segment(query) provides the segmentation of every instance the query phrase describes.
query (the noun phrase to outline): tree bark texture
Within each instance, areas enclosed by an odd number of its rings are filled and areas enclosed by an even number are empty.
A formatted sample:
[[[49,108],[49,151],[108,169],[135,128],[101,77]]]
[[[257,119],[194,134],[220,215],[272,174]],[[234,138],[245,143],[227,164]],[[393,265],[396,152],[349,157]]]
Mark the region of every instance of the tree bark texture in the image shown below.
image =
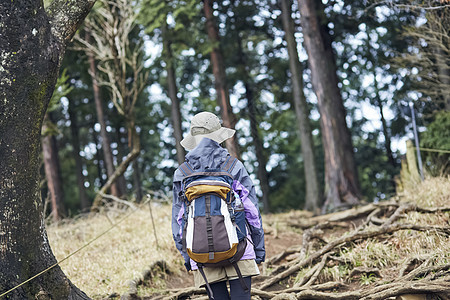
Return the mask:
[[[206,19],[206,25],[207,33],[213,48],[211,52],[211,62],[215,79],[215,87],[217,95],[217,99],[221,112],[222,121],[224,126],[230,128],[234,128],[237,122],[236,118],[232,111],[226,77],[223,55],[220,46],[220,40],[213,13],[213,0],[204,0],[204,11]],[[225,141],[225,143],[231,155],[239,158],[239,149],[236,134],[231,138]]]
[[[96,66],[94,57],[92,53],[88,53],[89,67],[89,71],[92,78],[92,82],[93,88],[95,105],[96,109],[97,119],[100,125],[101,144],[108,178],[113,174],[115,169],[114,162],[113,154],[112,153],[110,140],[106,128],[106,122],[104,114],[101,95],[96,73]],[[111,184],[111,192],[114,196],[119,197],[121,196],[117,184]]]
[[[52,217],[54,221],[58,221],[66,215],[66,212],[64,204],[64,195],[58,154],[58,150],[55,136],[48,130],[48,122],[52,121],[48,112],[44,118],[44,122],[42,128],[43,135],[42,140],[42,145],[44,165],[45,173],[47,181],[47,185],[50,195],[52,210]]]
[[[310,211],[317,212],[321,204],[321,194],[318,179],[315,161],[314,148],[309,117],[309,108],[303,90],[303,84],[302,71],[298,55],[297,45],[294,34],[294,25],[291,16],[291,0],[281,0],[282,14],[282,21],[288,50],[293,92],[293,98],[300,136],[306,184],[305,209]]]
[[[312,82],[318,101],[320,114],[322,138],[325,156],[325,170],[326,198],[324,210],[333,210],[343,205],[353,205],[359,202],[360,194],[359,183],[354,158],[351,137],[346,122],[346,114],[339,88],[335,62],[331,44],[331,38],[328,33],[325,20],[320,20],[321,8],[321,3],[313,0],[298,0],[300,10],[304,41],[308,55],[308,59],[312,77]]]
[[[49,267],[55,264],[56,260],[49,245],[43,219],[43,207],[40,195],[39,179],[41,127],[47,107],[54,89],[66,43],[74,33],[91,8],[95,1],[80,0],[68,2],[64,0],[55,0],[46,13],[40,0],[24,0],[22,1],[2,1],[0,7],[0,116],[0,213],[0,295]],[[28,283],[8,293],[5,299],[38,299],[38,297],[49,299],[89,299],[86,295],[77,289],[66,277],[59,267],[56,266]]]
[[[79,129],[77,117],[75,110],[73,101],[69,100],[69,110],[70,126],[72,139],[73,154],[75,162],[75,171],[77,178],[77,183],[81,208],[84,212],[88,211],[90,206],[90,202],[87,195],[85,185],[84,186],[85,179],[83,173],[83,165],[81,157],[80,152]]]
[[[180,101],[177,95],[178,91],[176,81],[174,62],[172,51],[170,38],[168,36],[167,28],[167,24],[163,24],[162,30],[163,38],[163,45],[166,63],[168,92],[169,96],[171,100],[171,111],[172,123],[176,145],[176,149],[177,161],[180,166],[185,160],[185,151],[180,143],[182,139],[182,124],[180,106]]]

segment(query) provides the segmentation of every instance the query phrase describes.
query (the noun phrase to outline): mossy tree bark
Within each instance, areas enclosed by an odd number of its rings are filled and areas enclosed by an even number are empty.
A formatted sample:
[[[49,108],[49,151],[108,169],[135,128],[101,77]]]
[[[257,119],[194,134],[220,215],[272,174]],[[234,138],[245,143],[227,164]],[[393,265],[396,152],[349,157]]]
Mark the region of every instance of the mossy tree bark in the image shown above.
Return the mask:
[[[95,0],[56,0],[45,10],[41,0],[23,0],[21,1],[1,1],[0,9],[0,116],[0,222],[0,295],[54,264],[56,260],[49,245],[43,219],[43,207],[40,195],[39,180],[39,162],[41,128],[48,104],[53,92],[66,45],[94,4]],[[86,295],[74,286],[57,266],[37,278],[7,294],[5,299],[88,299]]]

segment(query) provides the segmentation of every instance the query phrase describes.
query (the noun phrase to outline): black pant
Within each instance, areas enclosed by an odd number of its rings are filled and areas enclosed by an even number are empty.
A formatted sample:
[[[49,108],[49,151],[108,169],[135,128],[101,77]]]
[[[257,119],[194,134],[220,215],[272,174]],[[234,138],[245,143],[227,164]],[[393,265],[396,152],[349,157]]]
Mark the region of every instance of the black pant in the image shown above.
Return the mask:
[[[248,291],[245,291],[239,279],[231,280],[229,281],[230,287],[230,294],[228,291],[226,281],[222,281],[210,284],[211,289],[215,300],[251,300],[251,277],[244,277],[243,279],[248,287]],[[211,300],[211,295],[208,294],[208,295]]]

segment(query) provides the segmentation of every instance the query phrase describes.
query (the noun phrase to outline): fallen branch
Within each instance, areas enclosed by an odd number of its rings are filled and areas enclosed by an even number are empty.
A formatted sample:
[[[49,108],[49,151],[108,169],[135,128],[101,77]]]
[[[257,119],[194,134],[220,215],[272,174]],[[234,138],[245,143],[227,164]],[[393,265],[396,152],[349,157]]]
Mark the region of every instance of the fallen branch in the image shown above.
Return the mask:
[[[136,209],[137,208],[132,202],[125,200],[123,200],[115,196],[108,194],[102,193],[104,192],[99,191],[98,194],[103,198],[105,198],[128,206],[132,209]]]

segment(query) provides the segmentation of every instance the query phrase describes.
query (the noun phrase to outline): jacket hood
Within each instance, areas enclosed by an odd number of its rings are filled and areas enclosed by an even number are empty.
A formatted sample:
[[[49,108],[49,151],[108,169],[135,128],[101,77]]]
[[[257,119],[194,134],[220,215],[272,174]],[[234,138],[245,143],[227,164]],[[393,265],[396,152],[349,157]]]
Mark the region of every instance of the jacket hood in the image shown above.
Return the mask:
[[[186,156],[186,161],[196,170],[203,168],[216,168],[220,167],[225,160],[228,154],[229,154],[227,150],[219,145],[217,142],[208,138],[203,138],[200,142],[197,147],[190,151]]]

